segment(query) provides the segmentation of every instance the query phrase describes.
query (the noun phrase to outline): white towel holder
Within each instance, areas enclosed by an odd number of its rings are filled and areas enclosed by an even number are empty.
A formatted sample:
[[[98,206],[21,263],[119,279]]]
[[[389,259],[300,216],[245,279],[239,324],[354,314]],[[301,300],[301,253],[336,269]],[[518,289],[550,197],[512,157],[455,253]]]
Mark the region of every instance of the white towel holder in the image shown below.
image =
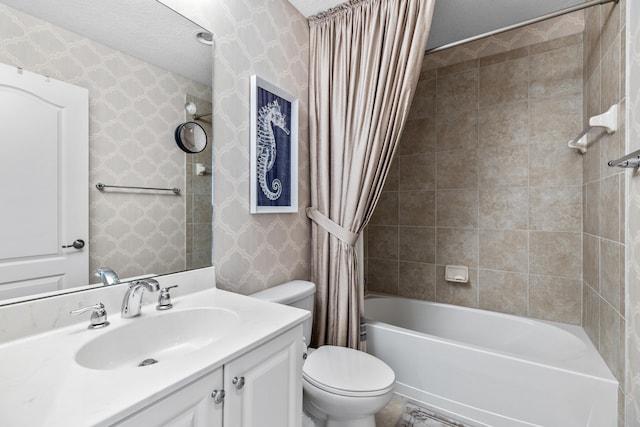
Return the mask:
[[[587,134],[595,127],[604,127],[608,134],[616,132],[618,128],[618,104],[613,104],[606,112],[599,115],[593,116],[589,119],[589,125],[575,138],[568,142],[568,148],[577,149],[580,153],[585,154],[587,150],[588,140]]]

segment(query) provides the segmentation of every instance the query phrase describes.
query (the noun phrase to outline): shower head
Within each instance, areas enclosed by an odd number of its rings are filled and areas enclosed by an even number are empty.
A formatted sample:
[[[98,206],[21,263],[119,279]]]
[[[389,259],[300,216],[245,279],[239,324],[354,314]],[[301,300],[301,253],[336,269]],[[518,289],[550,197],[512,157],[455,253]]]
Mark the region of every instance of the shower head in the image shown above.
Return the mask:
[[[187,102],[184,107],[185,107],[186,112],[191,115],[195,115],[195,114],[197,111],[197,107],[194,102]]]
[[[193,120],[198,120],[203,117],[210,116],[213,114],[211,113],[202,114],[198,115],[196,114],[197,110],[197,107],[195,103],[190,101],[185,104],[185,109],[188,114],[192,116]]]

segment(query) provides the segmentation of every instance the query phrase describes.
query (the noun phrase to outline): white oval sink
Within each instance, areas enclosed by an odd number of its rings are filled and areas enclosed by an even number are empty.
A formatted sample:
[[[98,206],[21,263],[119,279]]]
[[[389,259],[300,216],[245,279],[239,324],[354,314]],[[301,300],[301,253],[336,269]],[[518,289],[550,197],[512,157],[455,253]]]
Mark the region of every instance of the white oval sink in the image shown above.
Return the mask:
[[[157,363],[196,351],[230,334],[239,320],[238,315],[232,311],[220,308],[195,308],[186,310],[164,312],[153,317],[126,319],[127,324],[109,331],[93,339],[81,347],[76,354],[76,362],[82,366],[92,369],[106,370],[144,366]]]

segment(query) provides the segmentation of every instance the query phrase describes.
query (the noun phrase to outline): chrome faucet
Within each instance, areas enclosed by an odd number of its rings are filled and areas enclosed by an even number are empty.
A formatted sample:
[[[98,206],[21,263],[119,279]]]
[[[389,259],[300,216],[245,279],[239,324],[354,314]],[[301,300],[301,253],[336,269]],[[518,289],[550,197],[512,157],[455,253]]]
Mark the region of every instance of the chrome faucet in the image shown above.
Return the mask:
[[[130,318],[138,316],[141,314],[141,308],[142,296],[145,290],[152,292],[157,292],[160,288],[159,284],[156,280],[149,278],[134,281],[130,283],[122,303],[121,316],[123,318]]]
[[[120,280],[117,274],[111,269],[107,267],[101,267],[95,272],[95,276],[100,278],[104,286],[119,284]]]

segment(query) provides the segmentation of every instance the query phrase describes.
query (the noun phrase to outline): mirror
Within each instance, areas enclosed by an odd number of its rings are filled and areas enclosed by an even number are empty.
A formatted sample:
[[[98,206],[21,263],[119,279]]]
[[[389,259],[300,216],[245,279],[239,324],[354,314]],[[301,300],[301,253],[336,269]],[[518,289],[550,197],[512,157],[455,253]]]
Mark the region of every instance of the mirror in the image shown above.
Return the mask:
[[[185,112],[185,103],[194,103],[199,111],[211,111],[211,78],[212,46],[198,42],[197,37],[202,38],[202,28],[155,0],[0,0],[0,62],[88,89],[89,98],[89,153],[88,188],[89,236],[75,236],[69,240],[84,239],[89,257],[89,277],[70,286],[83,286],[100,282],[93,274],[99,267],[110,267],[123,279],[144,274],[164,274],[212,265],[212,223],[211,144],[194,154],[186,154],[175,145],[174,131],[179,124],[192,120],[204,131],[211,134],[211,122],[203,117],[195,120]],[[181,188],[180,194],[140,189],[114,188],[99,192],[95,186],[99,181],[107,185],[128,187]],[[41,294],[31,294],[21,299],[38,298]],[[7,301],[0,291],[0,305]],[[63,291],[73,291],[72,287],[64,286]]]
[[[177,144],[180,149],[189,154],[200,153],[207,147],[207,134],[202,126],[195,122],[186,122],[181,124],[176,128],[175,135],[175,139]]]

